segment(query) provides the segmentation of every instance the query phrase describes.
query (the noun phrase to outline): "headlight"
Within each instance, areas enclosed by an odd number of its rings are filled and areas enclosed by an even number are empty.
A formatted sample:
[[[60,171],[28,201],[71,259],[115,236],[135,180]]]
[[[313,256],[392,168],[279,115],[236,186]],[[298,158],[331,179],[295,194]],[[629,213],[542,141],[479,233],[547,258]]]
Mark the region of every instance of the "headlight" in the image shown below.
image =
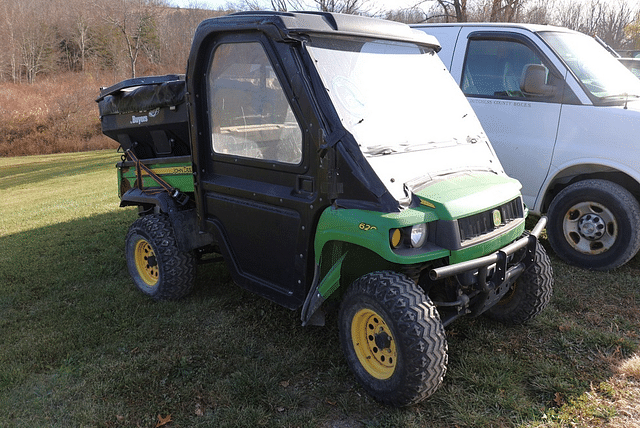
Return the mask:
[[[423,223],[412,226],[410,236],[410,242],[412,247],[415,248],[421,247],[427,239],[428,235],[427,227],[426,223]]]

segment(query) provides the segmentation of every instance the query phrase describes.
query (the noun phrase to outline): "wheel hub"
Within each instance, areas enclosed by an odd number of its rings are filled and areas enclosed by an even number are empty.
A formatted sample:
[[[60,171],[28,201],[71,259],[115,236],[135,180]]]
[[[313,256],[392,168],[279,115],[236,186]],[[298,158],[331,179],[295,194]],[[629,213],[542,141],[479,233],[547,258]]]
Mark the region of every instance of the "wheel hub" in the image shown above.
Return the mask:
[[[385,332],[383,331],[375,335],[375,343],[378,348],[383,351],[391,347],[391,339],[389,335]]]
[[[372,376],[377,379],[387,379],[391,377],[395,370],[397,362],[397,351],[395,342],[392,331],[386,323],[383,317],[376,312],[367,308],[358,311],[352,319],[351,334],[354,349],[362,367]]]
[[[134,251],[135,264],[141,279],[149,286],[152,287],[157,284],[159,277],[159,269],[156,255],[154,250],[150,243],[142,239],[140,239],[136,244]]]
[[[147,268],[151,268],[157,266],[157,261],[155,255],[150,255],[152,256],[145,257],[145,259],[147,262]]]
[[[593,202],[580,202],[571,207],[566,214],[563,223],[563,230],[566,240],[574,249],[583,254],[594,255],[608,251],[616,241],[618,233],[617,221],[612,212],[605,206],[599,203]]]
[[[588,239],[593,240],[599,239],[604,235],[606,226],[603,220],[599,215],[592,214],[588,214],[581,217],[578,223],[578,225],[581,235]]]

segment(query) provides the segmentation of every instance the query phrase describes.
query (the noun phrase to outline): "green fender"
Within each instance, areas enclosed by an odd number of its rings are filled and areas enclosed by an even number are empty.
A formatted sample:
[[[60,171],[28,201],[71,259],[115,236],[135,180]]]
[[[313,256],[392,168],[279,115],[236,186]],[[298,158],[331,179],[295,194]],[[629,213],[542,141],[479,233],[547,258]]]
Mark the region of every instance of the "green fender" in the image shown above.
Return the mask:
[[[322,214],[318,223],[314,244],[314,250],[316,264],[320,264],[322,251],[327,243],[333,241],[344,242],[370,250],[389,262],[399,264],[410,264],[419,263],[447,256],[449,252],[443,249],[439,251],[430,251],[418,250],[399,253],[393,251],[390,244],[390,231],[397,228],[401,228],[421,223],[426,223],[434,221],[438,218],[435,213],[421,207],[406,209],[401,212],[385,213],[355,209],[336,209],[330,206]]]
[[[302,324],[322,325],[324,320],[317,312],[326,299],[339,288],[342,268],[348,253],[347,251],[329,267],[322,264],[332,262],[321,258],[323,250],[327,244],[338,242],[349,243],[348,247],[352,249],[364,249],[375,254],[386,266],[396,264],[416,264],[448,256],[449,250],[438,248],[434,251],[427,251],[420,249],[404,251],[400,254],[393,251],[390,244],[390,230],[433,221],[438,218],[434,213],[422,208],[414,208],[395,213],[385,213],[354,209],[337,209],[330,207],[325,210],[320,217],[314,242],[315,262],[316,268],[311,290],[307,296],[301,314]],[[322,278],[318,278],[321,271],[326,273]]]

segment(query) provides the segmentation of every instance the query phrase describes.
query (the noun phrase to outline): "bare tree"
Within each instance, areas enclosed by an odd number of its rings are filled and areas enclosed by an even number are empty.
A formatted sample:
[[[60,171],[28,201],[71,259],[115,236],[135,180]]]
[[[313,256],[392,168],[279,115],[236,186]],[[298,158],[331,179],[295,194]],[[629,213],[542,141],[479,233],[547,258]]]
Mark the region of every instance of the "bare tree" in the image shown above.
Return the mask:
[[[68,70],[75,70],[84,71],[89,57],[92,46],[96,23],[94,15],[90,13],[91,9],[91,0],[68,0],[67,8],[61,10],[61,20],[57,30],[60,38],[60,50],[66,61]]]
[[[285,11],[302,10],[305,8],[301,0],[271,0],[271,9],[275,11]]]
[[[627,45],[631,49],[636,49],[640,48],[640,13],[637,13],[635,21],[625,27],[625,34],[628,41]]]
[[[522,22],[541,24],[547,24],[553,22],[556,5],[556,0],[530,0],[527,4],[525,10],[521,16]]]
[[[49,3],[45,1],[34,0],[30,2],[20,2],[18,10],[14,17],[18,19],[14,29],[14,40],[17,44],[20,55],[19,65],[20,69],[19,73],[25,77],[28,83],[34,83],[38,74],[54,71],[58,53],[57,47],[56,20],[57,16]]]
[[[158,34],[162,60],[161,64],[163,68],[172,73],[181,72],[185,70],[191,44],[196,28],[204,19],[224,14],[224,12],[218,12],[195,8],[185,9],[163,8],[158,17]]]
[[[625,28],[632,23],[634,14],[627,2],[618,1],[618,6],[609,4],[609,7],[603,12],[603,19],[597,30],[597,34],[606,42],[613,47],[618,49],[623,47],[629,41],[626,40]]]
[[[18,59],[18,55],[16,49],[16,37],[14,24],[16,11],[13,2],[7,1],[0,10],[2,26],[0,24],[0,80],[4,80],[4,76],[8,75],[11,81],[15,83],[19,80]]]
[[[524,9],[525,4],[528,0],[480,0],[475,2],[473,13],[469,12],[469,21],[514,22],[521,20],[521,13]]]
[[[75,26],[75,40],[78,47],[79,54],[80,58],[80,70],[83,71],[86,69],[86,59],[88,48],[90,41],[90,28],[88,19],[82,14],[80,14],[76,17]]]
[[[389,10],[382,13],[381,16],[386,19],[407,23],[436,22],[466,22],[467,0],[437,0],[434,2],[430,0],[421,0],[416,3],[404,8],[396,10]],[[427,10],[424,6],[430,6]]]
[[[386,11],[382,16],[385,19],[400,22],[411,24],[424,22],[426,17],[425,13],[421,10],[414,7],[402,9]]]
[[[145,51],[148,55],[152,55],[154,41],[157,42],[157,36],[155,28],[157,7],[165,3],[160,0],[119,0],[117,3],[103,7],[104,15],[104,19],[121,33],[125,46],[130,68],[131,78],[136,77],[136,67],[139,55],[141,51]]]
[[[313,0],[318,10],[325,12],[332,12],[350,14],[358,14],[367,15],[371,10],[370,0]]]
[[[37,76],[43,73],[56,71],[56,64],[58,53],[58,41],[56,32],[58,15],[47,0],[5,0],[0,7],[0,77],[7,76],[11,81],[20,83],[23,79],[30,83],[34,83]]]
[[[628,1],[622,0],[609,1],[605,0],[592,0],[582,3],[572,3],[567,5],[558,14],[556,22],[558,25],[579,31],[592,36],[596,35],[603,39],[606,43],[617,49],[621,48],[626,44],[632,43],[627,37],[625,30],[634,20],[634,11],[631,7]]]
[[[456,23],[457,22],[467,22],[467,0],[437,0],[437,4],[442,8],[443,12],[441,16],[445,22],[450,22],[450,19],[454,19]]]

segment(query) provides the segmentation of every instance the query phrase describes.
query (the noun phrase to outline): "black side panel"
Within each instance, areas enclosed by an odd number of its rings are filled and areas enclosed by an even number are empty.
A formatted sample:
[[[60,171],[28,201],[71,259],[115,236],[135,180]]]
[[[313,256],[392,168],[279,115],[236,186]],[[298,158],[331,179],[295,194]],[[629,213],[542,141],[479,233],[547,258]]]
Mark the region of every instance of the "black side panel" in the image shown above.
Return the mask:
[[[301,218],[297,211],[282,207],[234,197],[212,194],[207,197],[207,211],[215,214],[215,218],[208,218],[209,223],[215,226],[223,238],[218,240],[221,247],[226,247],[225,258],[236,283],[276,302],[292,309],[299,307],[304,296],[304,285],[300,279],[299,272],[304,271],[304,263],[306,259],[299,256],[297,247],[291,244],[299,241],[298,236],[301,230]],[[241,234],[236,232],[242,230]]]
[[[104,115],[101,119],[103,133],[113,139],[119,142],[123,149],[132,149],[139,159],[172,156],[182,156],[190,154],[187,107],[183,104],[173,108],[161,107],[149,112]]]

